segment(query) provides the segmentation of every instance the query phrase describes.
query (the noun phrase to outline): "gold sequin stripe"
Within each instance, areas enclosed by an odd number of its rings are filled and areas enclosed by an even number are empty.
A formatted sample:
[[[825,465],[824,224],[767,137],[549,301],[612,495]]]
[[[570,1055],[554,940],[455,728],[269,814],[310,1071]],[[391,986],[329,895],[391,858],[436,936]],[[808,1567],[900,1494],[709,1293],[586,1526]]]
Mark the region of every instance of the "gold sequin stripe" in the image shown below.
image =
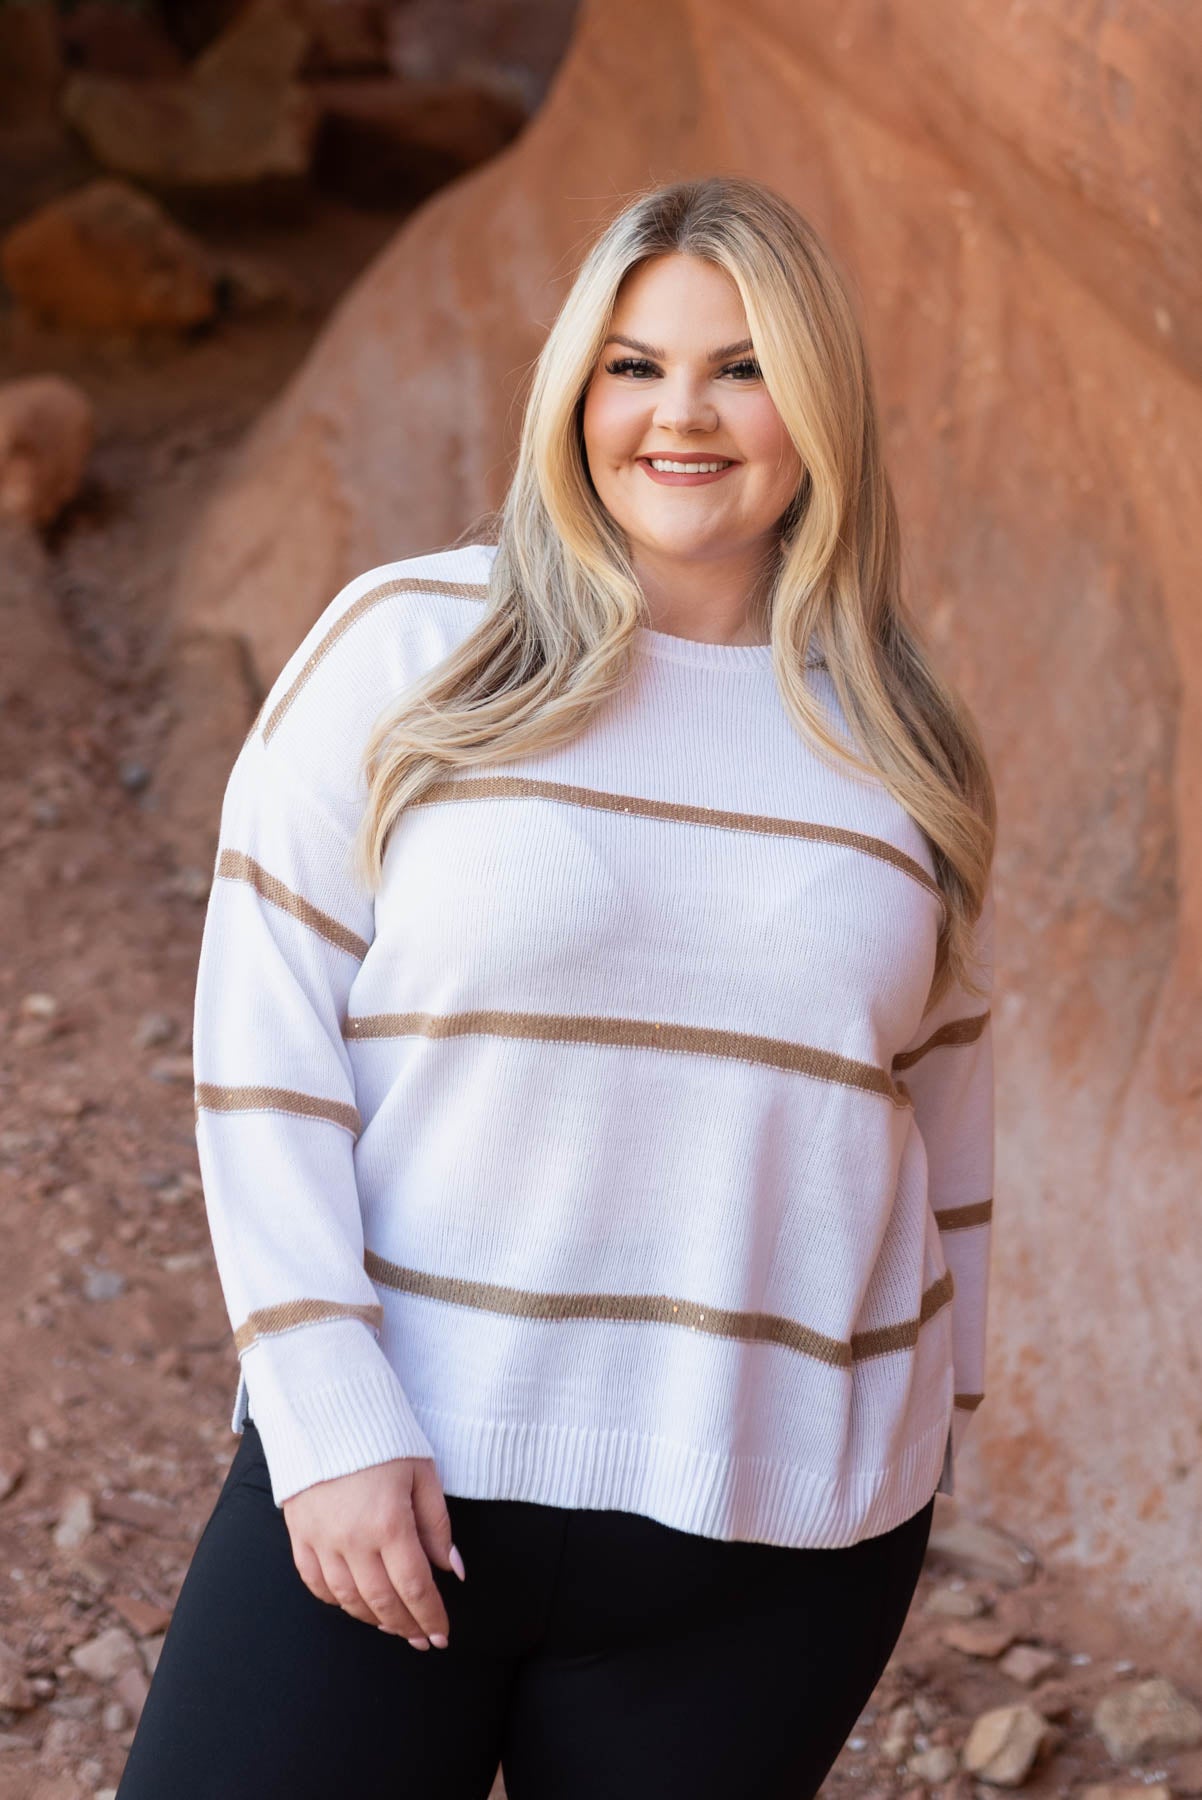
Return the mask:
[[[913,1105],[908,1092],[882,1068],[809,1045],[742,1032],[609,1016],[539,1014],[497,1010],[473,1010],[443,1015],[421,1012],[393,1013],[348,1017],[343,1024],[343,1038],[359,1040],[419,1035],[437,1039],[479,1034],[521,1039],[646,1048],[725,1057],[775,1067],[883,1095],[898,1106]]]
[[[947,1022],[916,1048],[898,1053],[892,1060],[891,1066],[894,1072],[910,1067],[934,1048],[947,1045],[958,1046],[970,1044],[978,1040],[991,1016],[989,1009],[982,1013],[954,1019]]]
[[[963,1393],[959,1392],[954,1395],[954,1406],[963,1410],[972,1411],[976,1409],[984,1398],[984,1393]]]
[[[269,873],[255,858],[234,849],[226,848],[221,852],[217,869],[217,876],[247,882],[267,901],[283,910],[338,948],[347,952],[361,961],[368,953],[369,943]]]
[[[368,1277],[377,1285],[459,1305],[512,1316],[558,1322],[587,1319],[679,1325],[718,1336],[777,1344],[835,1367],[850,1367],[855,1361],[916,1345],[920,1326],[951,1300],[954,1286],[949,1270],[923,1293],[918,1318],[852,1335],[851,1341],[834,1338],[781,1315],[727,1309],[662,1295],[541,1292],[455,1277],[436,1275],[395,1264],[366,1248],[363,1261]]]
[[[368,612],[385,600],[402,593],[416,592],[482,600],[487,593],[487,584],[454,582],[423,577],[406,577],[386,581],[362,594],[339,618],[312,651],[290,685],[264,721],[262,735],[265,742],[271,738],[294,699],[320,663],[344,634]]]
[[[585,807],[660,820],[787,837],[847,847],[888,862],[919,883],[945,907],[942,891],[920,864],[897,847],[870,834],[804,821],[621,794],[553,780],[512,776],[463,776],[438,779],[410,804],[414,806],[458,800],[517,798],[544,798]]]
[[[330,1122],[358,1135],[362,1129],[360,1113],[353,1105],[289,1089],[265,1086],[229,1086],[200,1082],[195,1089],[194,1113],[197,1118],[202,1109],[225,1113],[265,1110]]]
[[[298,1326],[347,1318],[358,1319],[380,1332],[383,1321],[383,1307],[379,1304],[356,1304],[314,1299],[298,1299],[273,1306],[254,1310],[234,1332],[234,1342],[239,1354],[259,1338]]]
[[[992,1217],[993,1203],[992,1197],[983,1201],[935,1211],[935,1220],[940,1231],[960,1229],[976,1226],[990,1221]]]

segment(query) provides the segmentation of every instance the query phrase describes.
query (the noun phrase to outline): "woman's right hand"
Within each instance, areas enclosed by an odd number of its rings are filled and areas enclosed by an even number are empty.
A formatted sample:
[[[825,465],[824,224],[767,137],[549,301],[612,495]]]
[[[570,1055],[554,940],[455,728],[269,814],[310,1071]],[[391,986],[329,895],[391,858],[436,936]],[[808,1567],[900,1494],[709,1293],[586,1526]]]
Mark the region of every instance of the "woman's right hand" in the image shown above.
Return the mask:
[[[462,1564],[452,1544],[451,1524],[435,1463],[431,1458],[400,1458],[316,1483],[286,1499],[282,1506],[291,1541],[294,1562],[304,1583],[316,1597],[390,1633],[407,1637],[416,1648],[446,1647],[449,1623],[444,1603],[432,1576],[430,1562],[459,1574]]]

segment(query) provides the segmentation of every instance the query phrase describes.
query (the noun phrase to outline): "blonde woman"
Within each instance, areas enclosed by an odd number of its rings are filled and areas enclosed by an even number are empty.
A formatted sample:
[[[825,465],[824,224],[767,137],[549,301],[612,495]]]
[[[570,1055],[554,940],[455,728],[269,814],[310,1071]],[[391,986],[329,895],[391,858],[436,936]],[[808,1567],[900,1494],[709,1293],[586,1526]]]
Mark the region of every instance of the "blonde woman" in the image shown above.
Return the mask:
[[[228,780],[195,996],[196,1132],[215,1252],[241,1365],[232,1425],[242,1439],[183,1586],[120,1789],[120,1800],[485,1799],[500,1763],[510,1800],[802,1800],[815,1793],[873,1692],[912,1603],[932,1517],[982,1387],[993,1160],[991,1031],[993,788],[973,721],[933,668],[898,593],[899,537],[864,348],[845,286],[813,229],[779,195],[747,178],[662,186],[633,200],[591,248],[539,355],[509,494],[487,537],[365,571],[335,596],[273,685]]]

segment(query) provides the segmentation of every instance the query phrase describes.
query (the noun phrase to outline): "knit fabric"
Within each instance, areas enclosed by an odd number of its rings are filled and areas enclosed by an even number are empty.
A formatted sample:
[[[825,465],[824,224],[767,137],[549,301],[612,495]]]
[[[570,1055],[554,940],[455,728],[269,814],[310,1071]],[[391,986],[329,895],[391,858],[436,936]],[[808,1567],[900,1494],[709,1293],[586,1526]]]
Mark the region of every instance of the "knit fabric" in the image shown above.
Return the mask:
[[[768,645],[718,646],[640,628],[631,676],[568,745],[446,774],[396,824],[375,900],[354,874],[349,847],[367,795],[361,755],[374,719],[481,621],[492,547],[479,544],[373,567],[340,590],[277,677],[228,777],[198,970],[194,1025],[196,1132],[208,1219],[241,1369],[231,1425],[255,1418],[278,1504],[308,1485],[397,1457],[433,1456],[446,1493],[637,1511],[696,1534],[798,1546],[841,1546],[892,1528],[953,1483],[954,1459],[982,1393],[993,1178],[993,1071],[989,1001],[955,987],[924,1018],[943,903],[925,835],[881,783],[824,759],[801,737],[781,702]],[[851,743],[826,666],[813,656],[804,676],[838,736]],[[993,887],[976,927],[981,976],[993,978]]]

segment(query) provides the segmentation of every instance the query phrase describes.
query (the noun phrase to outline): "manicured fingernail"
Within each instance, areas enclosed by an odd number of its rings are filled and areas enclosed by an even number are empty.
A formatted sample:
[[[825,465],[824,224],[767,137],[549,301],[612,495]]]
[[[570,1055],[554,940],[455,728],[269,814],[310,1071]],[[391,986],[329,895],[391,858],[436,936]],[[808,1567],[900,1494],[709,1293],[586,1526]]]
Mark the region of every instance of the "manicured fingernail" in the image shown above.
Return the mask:
[[[444,1633],[430,1633],[430,1642],[435,1646],[441,1649],[448,1648],[448,1638]]]
[[[456,1546],[452,1545],[449,1554],[449,1559],[452,1567],[458,1578],[462,1581],[466,1579],[466,1574],[461,1555]]]

